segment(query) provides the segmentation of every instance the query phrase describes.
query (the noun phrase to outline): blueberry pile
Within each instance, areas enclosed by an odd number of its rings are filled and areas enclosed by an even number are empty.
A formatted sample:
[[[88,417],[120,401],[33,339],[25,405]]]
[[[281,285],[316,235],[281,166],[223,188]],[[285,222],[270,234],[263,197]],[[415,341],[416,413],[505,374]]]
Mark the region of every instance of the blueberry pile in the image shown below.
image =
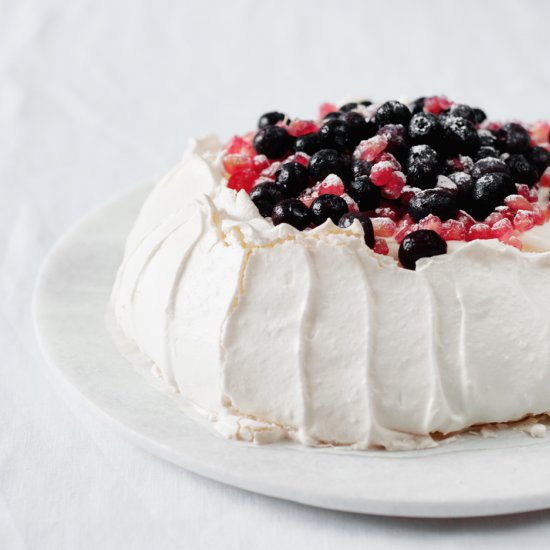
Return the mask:
[[[224,161],[229,188],[247,191],[262,216],[271,218],[275,225],[286,223],[300,230],[321,225],[329,219],[342,228],[349,227],[357,219],[364,229],[366,245],[381,253],[388,249],[382,238],[393,237],[400,244],[399,259],[404,267],[414,269],[417,258],[446,253],[446,241],[496,238],[513,246],[521,246],[518,233],[545,221],[545,213],[537,201],[537,189],[544,179],[550,179],[550,126],[490,123],[481,109],[449,101],[440,95],[416,100],[409,105],[391,100],[375,106],[369,101],[348,103],[339,107],[324,103],[319,121],[292,120],[282,112],[269,112],[260,117],[257,130],[242,138],[236,136],[227,146]]]

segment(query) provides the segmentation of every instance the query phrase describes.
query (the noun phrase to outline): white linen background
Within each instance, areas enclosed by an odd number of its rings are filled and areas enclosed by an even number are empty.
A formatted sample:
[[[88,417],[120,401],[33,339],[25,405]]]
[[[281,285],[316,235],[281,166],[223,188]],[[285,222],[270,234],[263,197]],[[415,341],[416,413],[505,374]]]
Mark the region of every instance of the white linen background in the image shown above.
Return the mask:
[[[30,313],[31,293],[39,266],[54,242],[83,214],[109,197],[159,175],[178,161],[188,137],[217,131],[224,137],[253,127],[259,114],[273,109],[313,116],[320,101],[338,99],[350,93],[385,99],[439,93],[486,108],[492,116],[550,117],[550,1],[296,1],[261,2],[252,0],[203,1],[0,0],[0,339],[2,379],[0,386],[0,549],[293,548],[484,548],[491,543],[500,548],[539,547],[550,538],[550,511],[475,520],[419,520],[370,517],[326,511],[255,495],[193,475],[133,447],[86,411],[75,411],[51,383],[34,339]]]

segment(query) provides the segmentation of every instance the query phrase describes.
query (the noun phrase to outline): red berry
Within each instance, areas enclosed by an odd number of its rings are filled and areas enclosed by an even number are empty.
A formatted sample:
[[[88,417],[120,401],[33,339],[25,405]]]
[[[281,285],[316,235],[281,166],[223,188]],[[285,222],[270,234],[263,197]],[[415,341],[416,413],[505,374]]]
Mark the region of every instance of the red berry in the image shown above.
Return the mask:
[[[534,206],[533,204],[533,210],[535,225],[542,225],[544,224],[546,219],[545,217],[545,213],[543,209],[539,204],[535,204]]]
[[[270,162],[268,158],[264,155],[256,155],[253,159],[253,166],[256,171],[260,172],[266,169],[270,164]]]
[[[502,213],[498,212],[492,212],[483,222],[492,227],[494,224],[504,219],[505,219],[505,217]]]
[[[461,222],[467,232],[475,223],[476,225],[476,220],[463,210],[459,210],[459,211],[456,217],[457,221]]]
[[[410,201],[417,193],[421,191],[419,188],[413,187],[406,185],[402,189],[400,197],[401,202],[404,206],[408,206],[408,205]]]
[[[391,219],[395,222],[397,222],[400,216],[398,211],[394,208],[392,206],[388,206],[384,204],[374,210],[374,214],[378,217],[386,217]]]
[[[255,151],[252,145],[246,140],[239,136],[234,136],[228,143],[226,147],[226,154],[245,154],[251,156],[255,155]]]
[[[411,224],[405,226],[396,232],[395,236],[394,237],[397,243],[400,244],[407,235],[414,231],[418,230],[418,225],[416,224]]]
[[[504,200],[505,205],[509,207],[511,210],[515,211],[522,210],[526,210],[531,211],[533,208],[532,204],[524,197],[520,195],[515,194],[507,196]]]
[[[310,157],[306,154],[302,152],[299,152],[289,157],[284,161],[287,162],[297,162],[301,164],[307,168],[308,166]]]
[[[493,236],[504,242],[505,242],[513,235],[514,228],[510,220],[505,218],[495,223],[492,227]]]
[[[375,161],[387,147],[387,139],[383,136],[375,136],[367,140],[361,141],[354,152],[354,158],[371,162]]]
[[[434,231],[440,235],[442,231],[442,223],[440,217],[430,214],[418,222],[418,229],[426,229]]]
[[[394,169],[391,163],[387,161],[381,161],[383,162],[378,162],[372,166],[370,177],[373,184],[379,187],[386,185],[390,182],[394,171]]]
[[[526,231],[533,228],[535,224],[535,216],[532,211],[524,210],[518,210],[514,217],[513,223],[515,228],[519,231]]]
[[[397,224],[397,229],[400,230],[403,228],[414,224],[414,221],[411,216],[407,213],[401,218]]]
[[[374,252],[383,255],[388,255],[389,253],[389,248],[386,241],[383,238],[375,237]]]
[[[258,177],[255,171],[251,169],[245,169],[232,174],[229,178],[228,182],[227,187],[236,191],[244,190],[249,194],[255,183],[256,178]]]
[[[464,225],[460,222],[454,219],[450,219],[442,223],[441,231],[440,236],[447,241],[457,241],[464,240],[466,235],[466,231]]]
[[[316,123],[312,121],[306,120],[295,119],[288,125],[287,130],[290,135],[294,137],[298,137],[309,134],[317,132],[318,128]]]
[[[471,241],[477,239],[489,239],[494,238],[491,229],[487,224],[481,223],[476,223],[470,227],[467,233],[466,237],[466,241]]]
[[[539,182],[542,187],[550,187],[550,167],[546,168],[540,179],[540,182]]]
[[[359,212],[359,208],[357,204],[354,199],[350,197],[347,193],[344,193],[340,196],[346,201],[350,213],[354,213]]]
[[[336,105],[332,103],[325,102],[320,105],[319,112],[319,119],[324,119],[327,114],[337,111],[338,109]]]
[[[397,171],[401,170],[401,165],[397,160],[392,154],[387,152],[383,152],[378,158],[378,162],[389,162],[394,169],[396,171]]]
[[[270,178],[274,179],[275,178],[275,174],[279,171],[282,165],[282,163],[278,161],[274,161],[276,162],[271,163],[268,167],[261,171],[261,175]]]
[[[314,187],[318,192],[319,195],[327,194],[331,194],[335,195],[340,196],[344,193],[344,185],[340,177],[334,174],[329,174],[324,180],[320,182]]]
[[[533,143],[538,145],[547,142],[550,134],[550,123],[546,121],[538,121],[533,123],[529,129]]]
[[[394,200],[400,198],[401,192],[406,182],[406,177],[401,171],[393,172],[390,180],[385,186],[381,188],[381,196],[387,199]]]
[[[443,111],[448,109],[453,104],[444,96],[434,96],[425,99],[424,104],[424,111],[429,112],[433,114],[438,115]]]
[[[253,168],[253,161],[251,157],[247,155],[237,153],[235,154],[227,154],[223,159],[223,165],[225,170],[227,174],[233,174],[241,170]]]
[[[375,236],[382,237],[391,237],[395,233],[396,229],[396,223],[389,218],[385,217],[372,217],[371,220],[373,227]]]
[[[521,240],[516,236],[511,236],[505,243],[516,248],[520,250],[522,250],[523,246],[523,244]]]
[[[504,217],[512,221],[515,214],[515,213],[510,207],[506,206],[500,206],[496,207],[495,211],[499,213]]]

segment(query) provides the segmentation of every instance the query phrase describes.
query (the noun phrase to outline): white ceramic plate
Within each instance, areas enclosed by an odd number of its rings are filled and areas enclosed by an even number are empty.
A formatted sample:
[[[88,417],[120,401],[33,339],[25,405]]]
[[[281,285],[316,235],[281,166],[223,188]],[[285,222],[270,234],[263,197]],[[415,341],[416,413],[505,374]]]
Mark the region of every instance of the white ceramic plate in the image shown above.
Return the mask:
[[[37,283],[34,301],[35,324],[42,349],[56,380],[77,399],[80,407],[91,407],[113,426],[139,446],[160,457],[204,476],[259,493],[326,508],[374,514],[427,517],[460,517],[520,512],[550,507],[550,437],[536,439],[516,430],[505,430],[495,438],[485,439],[477,435],[466,436],[432,450],[400,453],[346,451],[334,449],[308,449],[288,443],[259,446],[223,439],[206,422],[186,413],[180,404],[152,386],[119,352],[106,327],[106,310],[111,287],[121,257],[125,238],[150,187],[145,187],[118,198],[87,216],[65,235],[48,257]]]

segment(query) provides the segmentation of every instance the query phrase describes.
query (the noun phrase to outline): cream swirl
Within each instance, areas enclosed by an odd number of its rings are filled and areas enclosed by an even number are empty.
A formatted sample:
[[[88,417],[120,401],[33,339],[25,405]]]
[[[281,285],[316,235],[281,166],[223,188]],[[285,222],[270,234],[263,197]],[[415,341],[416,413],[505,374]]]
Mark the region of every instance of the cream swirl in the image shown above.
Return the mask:
[[[285,224],[275,227],[260,215],[246,193],[227,190],[216,159],[220,148],[215,138],[193,143],[181,164],[160,182],[145,203],[128,242],[112,295],[115,315],[125,334],[157,365],[165,381],[216,420],[227,436],[260,441],[289,437],[309,445],[329,443],[364,449],[379,446],[394,450],[432,445],[431,432],[451,433],[478,423],[512,421],[530,413],[550,412],[550,396],[546,390],[550,381],[550,324],[546,317],[550,296],[546,278],[550,265],[550,252],[526,253],[492,240],[457,244],[445,255],[420,260],[415,272],[400,268],[394,258],[377,255],[364,245],[360,223],[344,231],[328,221],[316,229],[300,232]],[[547,225],[524,235],[531,250],[550,250]]]

